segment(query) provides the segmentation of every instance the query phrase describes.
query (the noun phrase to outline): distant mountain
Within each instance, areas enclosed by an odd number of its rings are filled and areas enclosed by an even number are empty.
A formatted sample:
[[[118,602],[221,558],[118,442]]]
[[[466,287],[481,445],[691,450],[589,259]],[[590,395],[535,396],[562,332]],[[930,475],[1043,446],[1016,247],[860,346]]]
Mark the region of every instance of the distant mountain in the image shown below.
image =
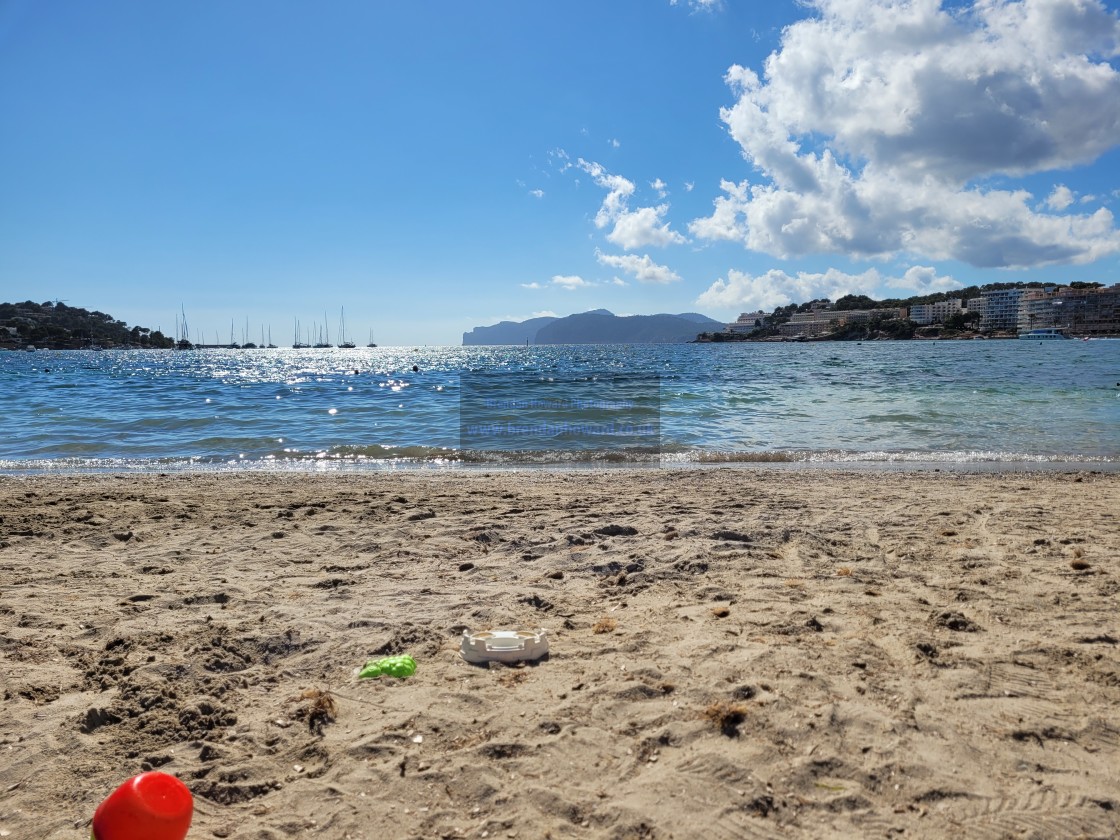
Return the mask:
[[[707,316],[697,313],[683,313],[676,316],[675,317],[683,318],[693,322],[708,325],[715,323],[723,324],[723,322],[715,322]]]
[[[694,340],[698,332],[704,329],[722,329],[723,323],[696,313],[617,316],[607,310],[601,309],[560,318],[537,318],[518,323],[506,321],[489,327],[477,327],[463,336],[463,345],[504,344],[550,344],[649,343],[683,343]]]
[[[524,345],[527,341],[533,344],[539,329],[557,320],[557,317],[540,317],[527,320],[523,322],[503,321],[495,325],[476,327],[469,332],[463,334],[463,346],[498,345]]]

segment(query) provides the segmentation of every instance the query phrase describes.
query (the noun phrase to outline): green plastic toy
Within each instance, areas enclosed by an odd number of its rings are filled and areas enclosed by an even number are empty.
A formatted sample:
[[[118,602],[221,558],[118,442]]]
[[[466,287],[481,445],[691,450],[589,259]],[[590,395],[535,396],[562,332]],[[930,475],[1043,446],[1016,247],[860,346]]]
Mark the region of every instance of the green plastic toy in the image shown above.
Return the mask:
[[[402,679],[414,674],[417,666],[415,660],[407,654],[383,658],[376,661],[367,662],[358,675],[360,679],[378,677],[383,674]]]

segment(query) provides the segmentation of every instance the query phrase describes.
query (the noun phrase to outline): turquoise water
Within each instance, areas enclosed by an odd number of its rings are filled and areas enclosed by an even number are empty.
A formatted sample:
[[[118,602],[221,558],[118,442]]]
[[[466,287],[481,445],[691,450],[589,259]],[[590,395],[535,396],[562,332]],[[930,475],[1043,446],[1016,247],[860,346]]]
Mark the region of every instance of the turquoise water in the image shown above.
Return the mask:
[[[316,469],[481,464],[771,462],[1120,463],[1120,340],[1041,342],[1009,341],[515,347],[474,347],[162,351],[49,351],[0,353],[0,394],[4,399],[4,433],[0,438],[0,469],[8,472],[204,468]],[[655,423],[637,437],[598,435],[572,450],[556,424],[517,439],[464,437],[461,419],[492,399],[522,419],[558,419],[529,407],[540,396],[571,398],[560,419],[614,423],[622,395]]]

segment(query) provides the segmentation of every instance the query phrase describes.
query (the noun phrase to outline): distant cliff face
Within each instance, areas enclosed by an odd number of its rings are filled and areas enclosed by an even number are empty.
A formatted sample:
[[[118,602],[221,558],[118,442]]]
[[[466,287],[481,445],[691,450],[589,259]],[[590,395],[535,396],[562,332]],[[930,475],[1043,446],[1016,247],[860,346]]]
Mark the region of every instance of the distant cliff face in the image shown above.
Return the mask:
[[[622,316],[617,316],[606,310],[595,310],[560,318],[537,318],[522,322],[504,322],[488,327],[477,327],[463,336],[463,345],[468,346],[494,344],[550,344],[659,343],[684,343],[695,339],[699,332],[723,327],[722,323],[695,313]]]
[[[500,345],[523,345],[527,342],[534,343],[538,330],[559,319],[552,317],[540,317],[521,322],[503,321],[495,325],[476,327],[469,332],[463,334],[463,346]]]

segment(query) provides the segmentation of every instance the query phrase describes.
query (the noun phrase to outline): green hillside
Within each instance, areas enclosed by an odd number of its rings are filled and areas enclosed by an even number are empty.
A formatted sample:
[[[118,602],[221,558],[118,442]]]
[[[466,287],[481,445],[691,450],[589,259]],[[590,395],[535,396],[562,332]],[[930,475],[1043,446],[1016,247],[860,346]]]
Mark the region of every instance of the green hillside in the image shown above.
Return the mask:
[[[79,349],[99,346],[104,348],[123,347],[166,349],[174,347],[174,340],[146,327],[130,326],[105,313],[69,306],[61,302],[37,303],[26,301],[21,303],[0,303],[0,348],[19,349],[31,346],[50,349]]]

